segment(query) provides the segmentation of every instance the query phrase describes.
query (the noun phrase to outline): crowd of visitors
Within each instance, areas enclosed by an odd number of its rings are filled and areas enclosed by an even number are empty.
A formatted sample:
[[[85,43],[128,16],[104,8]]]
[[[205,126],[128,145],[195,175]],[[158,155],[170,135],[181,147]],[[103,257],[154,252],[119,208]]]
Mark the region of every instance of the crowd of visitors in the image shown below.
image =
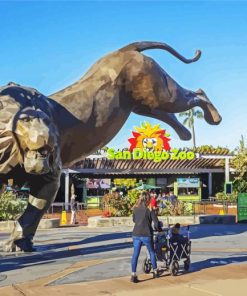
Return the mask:
[[[158,194],[153,190],[152,189],[149,193],[151,198],[150,203],[150,209],[158,211],[163,208],[166,207],[166,202],[170,202],[174,205],[177,201],[177,196],[175,195],[173,190],[171,190],[168,192],[163,192]]]

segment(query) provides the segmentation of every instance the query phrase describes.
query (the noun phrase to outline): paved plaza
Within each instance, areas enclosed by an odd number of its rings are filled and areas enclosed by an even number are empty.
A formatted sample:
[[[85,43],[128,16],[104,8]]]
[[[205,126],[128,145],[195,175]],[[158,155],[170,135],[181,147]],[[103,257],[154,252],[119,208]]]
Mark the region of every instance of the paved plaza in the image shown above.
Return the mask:
[[[191,227],[192,251],[191,259],[192,263],[190,273],[184,274],[182,270],[177,277],[171,277],[167,271],[158,279],[153,280],[150,275],[143,275],[141,269],[141,262],[146,253],[144,247],[139,262],[139,276],[142,281],[136,285],[129,283],[130,263],[132,251],[131,228],[126,227],[116,228],[67,227],[49,230],[39,230],[35,238],[35,246],[38,250],[33,253],[0,253],[0,263],[0,295],[33,295],[31,291],[39,291],[37,295],[45,295],[46,291],[52,291],[52,296],[59,292],[63,295],[101,295],[105,294],[112,295],[130,295],[135,289],[135,295],[147,293],[148,289],[152,289],[152,295],[159,294],[160,289],[178,289],[177,295],[228,295],[230,290],[223,291],[231,281],[231,288],[236,284],[239,290],[239,295],[247,295],[247,225],[241,224],[237,225],[195,225]],[[1,233],[0,242],[8,237],[8,233]],[[216,282],[217,289],[211,292],[212,281]],[[204,289],[204,284],[209,287]],[[187,228],[183,228],[184,234]],[[182,290],[184,294],[179,294]],[[83,286],[83,294],[81,291]]]

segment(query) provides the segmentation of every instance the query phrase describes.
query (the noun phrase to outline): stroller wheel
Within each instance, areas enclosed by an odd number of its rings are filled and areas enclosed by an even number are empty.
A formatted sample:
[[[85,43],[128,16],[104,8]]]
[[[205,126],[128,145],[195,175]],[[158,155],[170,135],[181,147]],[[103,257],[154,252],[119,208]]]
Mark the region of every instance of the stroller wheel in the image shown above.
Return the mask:
[[[143,272],[147,274],[150,273],[150,272],[152,268],[151,262],[150,259],[146,258],[145,259],[143,262],[142,266]]]
[[[170,266],[170,269],[171,275],[176,276],[178,274],[179,270],[179,266],[178,261],[175,260],[174,262],[173,260]]]
[[[189,271],[190,265],[190,259],[189,258],[185,260],[184,263],[184,269],[187,273]]]

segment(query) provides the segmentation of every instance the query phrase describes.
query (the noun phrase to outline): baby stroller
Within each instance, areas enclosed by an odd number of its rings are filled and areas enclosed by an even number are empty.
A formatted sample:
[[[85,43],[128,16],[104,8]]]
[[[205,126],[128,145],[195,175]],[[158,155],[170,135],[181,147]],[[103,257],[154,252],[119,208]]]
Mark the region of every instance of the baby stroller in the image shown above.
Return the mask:
[[[187,273],[189,271],[190,265],[191,243],[189,233],[189,226],[187,226],[187,238],[180,235],[178,239],[170,236],[170,228],[164,229],[161,233],[154,232],[153,241],[154,239],[154,248],[157,261],[163,262],[165,270],[170,270],[171,275],[176,276],[179,271],[179,261],[184,259],[184,269]],[[148,253],[146,257],[143,262],[142,267],[144,273],[150,273],[152,268],[151,261]]]

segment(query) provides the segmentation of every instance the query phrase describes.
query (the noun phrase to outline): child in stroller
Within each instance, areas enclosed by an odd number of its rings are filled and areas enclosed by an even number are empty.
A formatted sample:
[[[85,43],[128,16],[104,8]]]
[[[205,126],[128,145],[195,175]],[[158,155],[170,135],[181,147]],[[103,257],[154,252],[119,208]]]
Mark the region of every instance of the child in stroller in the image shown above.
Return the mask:
[[[178,263],[181,259],[185,259],[184,264],[184,269],[186,272],[189,271],[190,266],[190,262],[191,244],[189,233],[189,226],[187,226],[187,237],[184,237],[184,236],[180,234],[180,224],[176,223],[172,229],[172,235],[170,239],[169,240],[169,260],[170,270],[172,275],[176,275],[179,271],[179,263]]]
[[[189,235],[189,225],[187,228],[187,238],[180,234],[180,224],[176,223],[173,228],[170,236],[170,228],[164,229],[163,228],[162,232],[154,233],[154,247],[157,260],[163,262],[165,270],[170,270],[172,275],[176,275],[179,271],[179,263],[178,263],[181,259],[185,259],[184,264],[184,270],[188,271],[190,267],[190,263],[191,243]],[[143,262],[143,273],[150,273],[151,269],[151,262],[147,255]]]

